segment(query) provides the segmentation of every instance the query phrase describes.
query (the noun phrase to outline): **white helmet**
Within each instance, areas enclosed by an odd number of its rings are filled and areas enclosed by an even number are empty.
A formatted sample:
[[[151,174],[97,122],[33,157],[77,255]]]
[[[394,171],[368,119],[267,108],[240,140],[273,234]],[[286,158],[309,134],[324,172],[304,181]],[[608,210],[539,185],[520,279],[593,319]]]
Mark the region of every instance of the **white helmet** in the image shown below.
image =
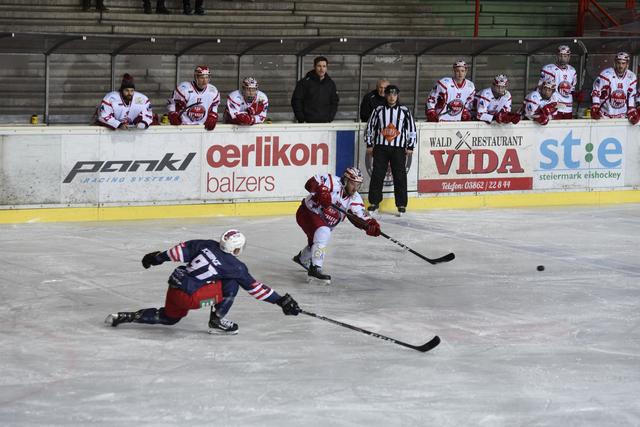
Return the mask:
[[[628,63],[630,60],[630,55],[626,52],[618,52],[616,55],[615,60],[621,61],[625,61]]]
[[[252,77],[246,77],[242,82],[242,94],[246,102],[252,103],[256,96],[258,87],[258,83],[256,79]],[[248,89],[254,89],[253,93],[249,93]]]
[[[555,79],[551,76],[545,76],[542,80],[541,84],[540,85],[541,88],[545,87],[550,88],[555,90],[556,88],[556,84]]]
[[[557,64],[563,66],[567,65],[569,62],[570,57],[571,53],[569,46],[565,45],[560,45],[557,49]]]
[[[220,247],[223,252],[229,253],[237,257],[241,254],[243,250],[246,243],[246,239],[244,235],[239,231],[235,229],[231,229],[226,231],[221,235],[220,240]]]
[[[498,96],[499,95],[501,96],[505,94],[509,83],[509,81],[506,75],[502,74],[499,74],[495,76],[493,83],[492,91],[494,92],[494,96]]]
[[[468,67],[467,63],[463,60],[458,60],[453,64],[453,68],[456,68],[461,67],[466,69]]]
[[[195,77],[196,76],[200,75],[210,77],[210,70],[208,66],[204,65],[199,65],[195,68],[194,73]]]
[[[358,183],[362,183],[363,181],[363,176],[361,172],[358,168],[354,167],[347,167],[344,172],[342,177],[343,185],[346,184],[346,180],[350,180],[355,182]]]

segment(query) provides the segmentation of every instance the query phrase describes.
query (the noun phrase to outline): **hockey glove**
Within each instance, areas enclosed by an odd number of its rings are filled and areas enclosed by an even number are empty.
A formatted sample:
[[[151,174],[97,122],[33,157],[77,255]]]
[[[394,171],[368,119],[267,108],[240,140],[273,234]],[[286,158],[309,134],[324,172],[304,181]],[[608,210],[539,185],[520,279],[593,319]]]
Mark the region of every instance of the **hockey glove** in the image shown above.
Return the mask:
[[[601,118],[602,117],[601,112],[601,107],[599,104],[595,104],[591,106],[591,118],[597,120]]]
[[[521,114],[512,112],[507,114],[509,114],[509,119],[512,124],[518,124],[521,119]]]
[[[556,113],[557,109],[557,103],[555,102],[551,102],[542,107],[542,111],[544,115],[549,116],[551,116]]]
[[[204,126],[207,131],[211,131],[215,129],[217,122],[218,118],[218,114],[213,112],[210,112],[207,117],[206,122],[205,120]]]
[[[169,112],[168,115],[169,121],[171,125],[181,125],[182,123],[179,113],[175,112]]]
[[[461,121],[470,121],[471,119],[471,114],[469,110],[467,109],[463,109],[461,113]]]
[[[249,125],[253,124],[254,120],[252,116],[246,113],[240,113],[236,115],[236,120],[237,124],[242,125]]]
[[[538,116],[536,119],[535,117],[535,121],[541,125],[545,125],[548,124],[549,120],[549,116],[543,113],[545,112],[541,111]]]
[[[255,108],[253,105],[248,108],[247,111],[248,114],[253,116],[261,114],[264,110],[264,105],[262,102],[258,102],[255,106]]]
[[[493,117],[495,117],[495,121],[500,124],[505,124],[510,122],[510,113],[505,111],[500,111]]]
[[[183,113],[186,107],[186,103],[184,101],[176,100],[174,106],[175,104],[175,113],[176,111],[179,115]]]
[[[164,261],[159,257],[162,253],[158,251],[157,251],[146,254],[142,259],[142,264],[145,269],[147,269],[151,266],[159,265],[163,263]]]
[[[427,122],[438,122],[438,115],[435,110],[427,110],[426,112],[426,116]]]
[[[292,315],[297,316],[301,311],[301,310],[296,301],[287,293],[278,300],[276,304],[281,307],[284,314],[287,315]]]
[[[376,219],[371,218],[367,221],[366,234],[370,236],[375,237],[380,236],[381,232],[380,226]]]
[[[315,202],[326,208],[327,207],[331,206],[332,202],[332,198],[329,190],[326,186],[322,185],[317,188],[314,196],[312,198]]]
[[[637,109],[630,107],[627,113],[627,117],[629,121],[632,125],[636,125],[640,120],[640,116]]]

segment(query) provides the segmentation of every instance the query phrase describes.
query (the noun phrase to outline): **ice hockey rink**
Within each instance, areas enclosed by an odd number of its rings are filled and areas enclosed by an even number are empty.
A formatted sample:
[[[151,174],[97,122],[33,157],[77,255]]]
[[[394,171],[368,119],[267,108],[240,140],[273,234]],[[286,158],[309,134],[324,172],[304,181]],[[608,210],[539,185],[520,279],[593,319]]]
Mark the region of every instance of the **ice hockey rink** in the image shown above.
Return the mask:
[[[402,218],[383,213],[380,219],[383,231],[431,259],[454,251],[457,259],[447,264],[431,265],[382,237],[372,238],[345,222],[334,231],[324,267],[334,278],[330,286],[308,285],[305,272],[290,260],[306,242],[293,216],[81,223],[41,223],[0,225],[2,260],[0,295],[0,425],[5,426],[389,426],[640,426],[640,204],[603,207],[578,207],[409,212]],[[162,306],[171,262],[144,271],[139,261],[144,254],[188,239],[214,238],[231,226],[241,229],[249,239],[243,258],[255,278],[295,298],[303,309],[419,346],[437,334],[443,342],[431,352],[422,353],[308,316],[284,316],[279,307],[255,300],[242,290],[228,316],[241,327],[237,336],[214,336],[207,333],[208,310],[193,311],[176,326],[123,325],[115,329],[102,323],[108,313]]]

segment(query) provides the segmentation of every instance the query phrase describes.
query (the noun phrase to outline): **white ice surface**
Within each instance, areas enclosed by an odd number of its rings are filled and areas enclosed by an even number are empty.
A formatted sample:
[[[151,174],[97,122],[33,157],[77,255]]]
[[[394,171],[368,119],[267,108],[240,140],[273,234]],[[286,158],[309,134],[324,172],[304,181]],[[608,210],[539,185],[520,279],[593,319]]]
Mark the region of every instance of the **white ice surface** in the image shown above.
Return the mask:
[[[452,263],[432,266],[383,238],[370,238],[347,222],[335,229],[324,269],[334,278],[331,287],[310,286],[302,269],[290,260],[306,241],[293,216],[260,218],[0,225],[0,425],[111,426],[510,426],[615,427],[640,426],[640,205],[601,208],[577,208],[409,212],[404,218],[382,215],[383,231],[430,258],[454,251],[457,257]],[[176,326],[123,325],[115,329],[102,324],[107,313],[162,306],[171,262],[145,271],[139,261],[146,252],[165,249],[182,240],[216,237],[231,226],[242,229],[249,241],[243,258],[253,275],[283,293],[290,292],[304,309],[418,345],[438,334],[443,343],[430,353],[421,353],[307,316],[285,317],[277,306],[255,300],[242,289],[228,317],[241,325],[238,336],[207,335],[208,311],[193,311]],[[543,273],[535,270],[540,263],[547,267]]]

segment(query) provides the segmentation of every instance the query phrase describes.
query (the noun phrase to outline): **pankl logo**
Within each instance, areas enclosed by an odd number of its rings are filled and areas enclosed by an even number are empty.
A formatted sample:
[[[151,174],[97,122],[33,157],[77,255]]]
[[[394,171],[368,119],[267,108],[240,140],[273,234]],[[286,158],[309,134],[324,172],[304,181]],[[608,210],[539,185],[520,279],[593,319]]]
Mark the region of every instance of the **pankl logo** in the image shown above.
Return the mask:
[[[329,165],[329,145],[325,143],[317,143],[305,144],[301,143],[287,144],[280,144],[280,136],[257,136],[254,143],[238,145],[231,144],[225,145],[213,145],[207,150],[206,157],[207,164],[214,169],[228,168],[233,170],[230,176],[219,177],[207,171],[207,193],[228,193],[257,192],[262,191],[273,192],[276,187],[276,180],[274,175],[242,175],[236,172],[235,168],[253,168],[276,167],[302,167],[314,165]]]
[[[572,131],[570,131],[561,142],[555,139],[548,139],[543,141],[540,146],[540,152],[542,159],[539,166],[542,170],[565,169],[598,168],[615,169],[621,166],[623,158],[623,151],[621,142],[617,139],[613,137],[604,138],[597,146],[589,142],[582,148],[582,140],[573,137]]]
[[[143,168],[142,170],[148,172],[179,171],[185,171],[197,153],[187,153],[187,155],[184,160],[178,159],[172,159],[173,153],[166,153],[161,160],[121,160],[99,161],[77,161],[65,178],[63,183],[71,183],[78,173],[114,173],[118,172],[139,173],[139,169]]]

